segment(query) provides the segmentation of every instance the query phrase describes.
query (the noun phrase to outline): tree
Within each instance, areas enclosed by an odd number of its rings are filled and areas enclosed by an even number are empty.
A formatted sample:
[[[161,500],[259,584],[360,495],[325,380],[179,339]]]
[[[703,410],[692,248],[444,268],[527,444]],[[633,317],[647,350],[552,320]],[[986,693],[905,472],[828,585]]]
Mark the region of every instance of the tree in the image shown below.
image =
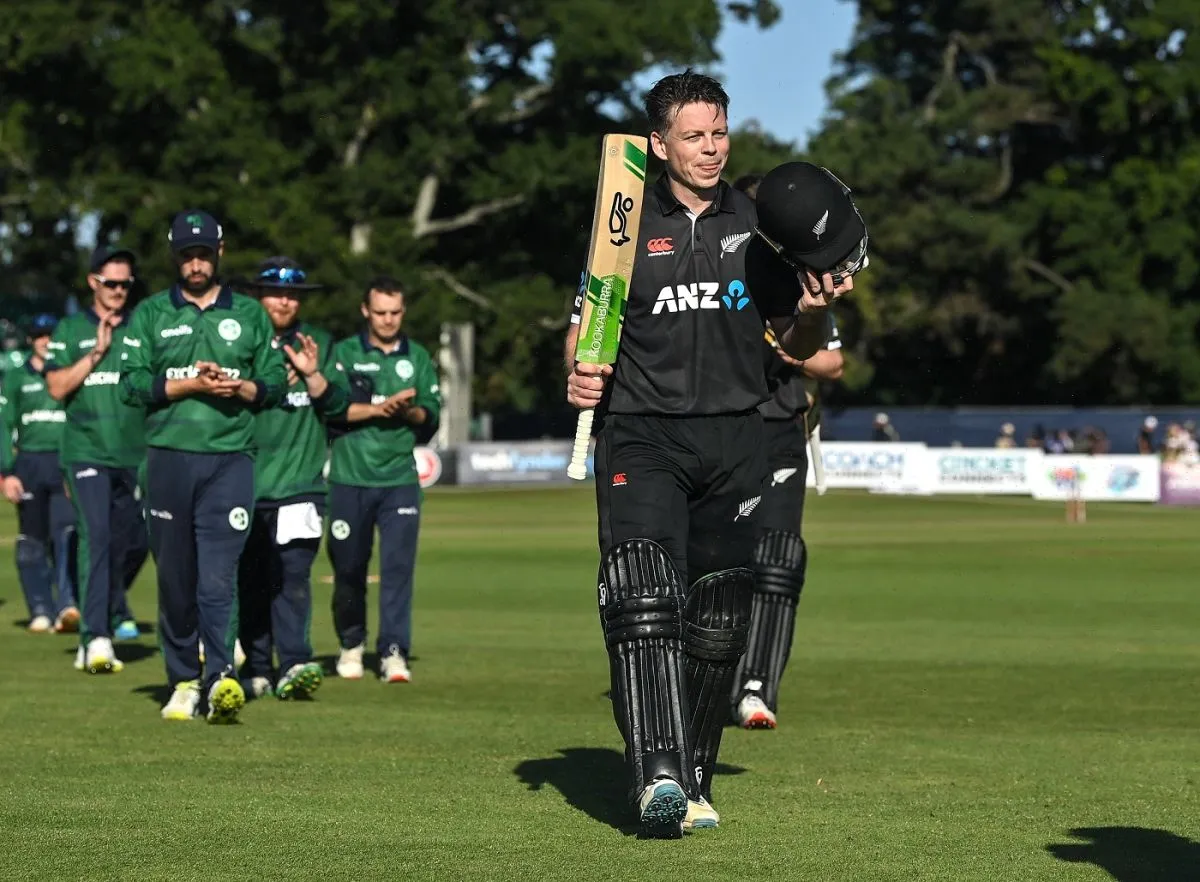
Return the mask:
[[[7,11],[0,29],[6,60],[0,78],[0,148],[10,159],[1,203],[12,262],[44,266],[64,288],[75,284],[79,269],[73,238],[83,218],[96,218],[101,240],[120,239],[141,254],[145,273],[165,282],[171,278],[165,231],[174,211],[204,207],[224,222],[229,245],[225,269],[244,272],[268,254],[289,253],[331,290],[312,304],[313,314],[338,333],[356,327],[360,286],[377,270],[397,273],[412,291],[411,332],[431,343],[442,320],[477,322],[478,400],[483,407],[531,408],[561,403],[559,348],[590,227],[600,135],[634,123],[639,98],[631,84],[649,68],[712,63],[723,11],[769,25],[779,11],[768,1],[720,4],[714,0],[665,0],[633,10],[617,0],[437,0],[400,4],[387,0],[140,0],[32,0]]]

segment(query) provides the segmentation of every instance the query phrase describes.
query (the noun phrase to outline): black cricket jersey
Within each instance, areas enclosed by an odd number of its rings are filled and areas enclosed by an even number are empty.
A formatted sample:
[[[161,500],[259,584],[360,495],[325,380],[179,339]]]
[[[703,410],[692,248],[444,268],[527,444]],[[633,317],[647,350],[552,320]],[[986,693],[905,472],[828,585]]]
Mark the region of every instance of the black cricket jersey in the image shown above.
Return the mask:
[[[721,181],[712,205],[698,216],[693,216],[671,191],[665,172],[647,192],[643,207],[636,259],[614,374],[599,409],[604,413],[668,416],[718,415],[752,411],[768,398],[760,347],[767,318],[791,317],[802,293],[797,276],[753,233],[757,219],[754,201]],[[583,299],[581,289],[571,321],[579,323]]]
[[[759,410],[765,420],[774,421],[793,420],[807,412],[809,406],[806,394],[805,377],[802,371],[783,361],[772,346],[764,340],[762,345],[764,368],[770,398],[760,406]],[[835,320],[831,325],[831,336],[824,349],[837,350],[843,347]]]

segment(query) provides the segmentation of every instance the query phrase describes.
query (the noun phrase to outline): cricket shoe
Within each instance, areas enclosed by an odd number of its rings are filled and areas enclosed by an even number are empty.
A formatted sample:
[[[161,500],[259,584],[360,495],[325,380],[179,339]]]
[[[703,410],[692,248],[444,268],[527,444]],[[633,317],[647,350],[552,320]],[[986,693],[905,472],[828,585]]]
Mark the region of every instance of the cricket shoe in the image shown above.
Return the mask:
[[[51,619],[45,615],[33,616],[26,629],[32,633],[52,633],[54,625]]]
[[[347,649],[343,648],[340,652],[336,667],[336,672],[338,676],[344,679],[358,680],[363,678],[364,674],[363,658],[364,646],[360,645]]]
[[[245,693],[240,683],[231,676],[224,675],[214,683],[209,692],[208,699],[209,708],[207,716],[208,722],[214,724],[232,724],[236,722],[239,712],[245,704],[246,698]]]
[[[248,679],[243,679],[243,687],[249,698],[257,699],[274,695],[274,688],[270,678],[262,676],[255,676]]]
[[[295,664],[280,678],[275,688],[275,696],[283,701],[294,698],[309,698],[321,685],[324,673],[321,665],[314,662]]]
[[[405,658],[397,648],[392,648],[391,652],[380,661],[380,679],[388,683],[407,683],[411,681],[411,673]]]
[[[688,812],[688,799],[679,783],[668,777],[658,777],[643,789],[638,801],[640,826],[639,836],[643,838],[662,839],[672,839],[683,838],[683,822]]]
[[[775,729],[777,724],[776,716],[765,703],[761,697],[753,693],[748,693],[742,699],[737,708],[737,716],[738,724],[741,728],[749,730],[762,729]]]
[[[116,657],[111,640],[106,637],[95,637],[86,645],[85,660],[85,669],[92,674],[121,672],[124,667],[123,663]]]
[[[161,710],[161,715],[164,720],[175,721],[190,721],[196,716],[201,697],[199,682],[194,680],[180,682],[176,685],[169,701]]]
[[[245,663],[247,658],[239,639],[235,641],[234,652],[234,662],[235,670],[240,670]],[[205,661],[205,649],[203,641],[199,639],[198,648],[199,660],[202,665]]]
[[[78,631],[80,622],[80,612],[76,607],[72,606],[66,608],[58,614],[54,623],[54,631],[57,633],[75,633]]]
[[[687,812],[682,824],[683,829],[687,831],[716,828],[719,824],[719,814],[703,796],[696,800],[688,800]]]
[[[135,621],[131,619],[120,622],[114,630],[114,639],[122,641],[130,641],[138,639],[140,635],[140,631]]]

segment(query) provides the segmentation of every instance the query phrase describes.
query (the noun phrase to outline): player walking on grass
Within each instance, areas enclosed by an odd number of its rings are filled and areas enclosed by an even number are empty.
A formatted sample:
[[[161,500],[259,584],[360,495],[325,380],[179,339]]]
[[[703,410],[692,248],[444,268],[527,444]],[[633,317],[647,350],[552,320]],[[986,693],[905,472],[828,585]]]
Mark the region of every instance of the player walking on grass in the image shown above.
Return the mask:
[[[759,510],[759,536],[754,553],[755,584],[747,649],[740,663],[731,698],[734,720],[744,729],[775,729],[779,684],[790,652],[797,606],[805,579],[807,552],[801,529],[806,491],[810,401],[805,379],[828,382],[841,378],[844,365],[841,340],[834,322],[827,346],[801,362],[784,353],[768,329],[762,346],[765,372],[770,399],[759,407],[764,423],[768,473]],[[762,175],[744,175],[733,186],[755,199]]]
[[[396,280],[381,276],[368,284],[361,308],[367,326],[361,334],[340,341],[335,348],[336,369],[345,376],[351,403],[334,432],[330,470],[328,551],[334,572],[333,618],[341,649],[336,669],[339,677],[361,680],[366,639],[367,573],[372,554],[374,529],[379,528],[381,555],[378,650],[380,678],[386,682],[409,682],[413,580],[420,518],[421,494],[413,452],[416,445],[435,433],[441,405],[437,373],[427,350],[400,331],[406,309],[404,289]]]
[[[595,455],[600,545],[599,603],[610,658],[614,714],[626,744],[634,801],[644,837],[679,837],[684,829],[717,826],[718,816],[711,804],[711,784],[736,665],[744,649],[751,606],[756,517],[766,470],[760,405],[767,397],[760,347],[766,320],[792,355],[805,359],[825,344],[829,331],[827,306],[853,287],[850,279],[837,286],[829,274],[798,276],[757,236],[755,203],[720,180],[729,152],[726,93],[716,80],[689,72],[659,80],[645,99],[652,149],[667,169],[646,195],[619,353],[612,368],[574,363],[582,298],[567,339],[568,401],[579,408],[599,407]],[[803,177],[792,184],[815,189],[812,218],[801,210],[796,221],[810,226],[843,211],[822,181]],[[830,223],[827,241],[838,247],[847,232]]]
[[[16,566],[30,615],[30,632],[73,631],[80,624],[71,575],[75,517],[64,490],[59,452],[66,416],[61,405],[50,396],[43,373],[57,319],[47,313],[33,317],[27,332],[32,351],[23,366],[6,371],[0,391],[0,423],[4,431],[0,443],[0,473],[5,497],[17,507],[19,531],[15,546]]]
[[[345,390],[334,382],[332,335],[299,319],[302,295],[321,287],[306,282],[306,273],[288,257],[273,257],[264,262],[250,284],[275,328],[272,345],[287,357],[287,394],[280,406],[259,412],[255,419],[255,479],[256,503],[246,546],[243,550],[238,574],[241,642],[248,656],[242,674],[256,696],[272,693],[279,699],[310,696],[322,683],[322,667],[314,661],[310,638],[312,602],[311,569],[321,540],[326,488],[323,474],[328,448],[325,418],[344,414],[349,401]],[[273,668],[273,652],[278,652],[278,678]]]
[[[129,324],[128,301],[134,278],[135,255],[127,250],[102,246],[93,253],[87,280],[94,296],[90,307],[58,323],[46,355],[46,382],[50,395],[65,406],[66,417],[59,457],[78,521],[78,583],[83,616],[75,668],[93,673],[120,671],[123,666],[113,650],[114,621],[125,615],[126,570],[137,533],[147,529],[136,491],[136,470],[145,452],[142,408],[125,404],[120,395],[121,348],[111,345]]]
[[[254,507],[254,413],[279,403],[287,380],[281,353],[271,346],[275,331],[261,305],[221,284],[216,275],[224,247],[221,228],[211,216],[195,210],[182,213],[173,220],[169,237],[180,277],[175,285],[140,304],[123,339],[121,390],[125,402],[146,408],[147,500],[151,548],[158,567],[159,634],[172,696],[161,713],[166,720],[191,720],[206,695],[209,722],[233,722],[246,699],[235,674],[233,652],[236,633],[236,573]],[[204,640],[206,655],[202,671],[197,640]]]

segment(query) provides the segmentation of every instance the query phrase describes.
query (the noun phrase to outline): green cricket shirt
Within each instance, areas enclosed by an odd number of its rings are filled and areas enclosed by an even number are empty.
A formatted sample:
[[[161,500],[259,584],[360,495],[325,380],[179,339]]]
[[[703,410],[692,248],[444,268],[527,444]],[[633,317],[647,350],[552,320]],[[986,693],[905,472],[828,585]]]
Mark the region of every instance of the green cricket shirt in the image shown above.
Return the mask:
[[[328,441],[325,420],[343,415],[348,407],[348,395],[336,370],[332,334],[301,322],[274,338],[272,346],[281,352],[286,344],[298,349],[297,334],[304,334],[313,338],[318,346],[321,358],[321,373],[328,382],[328,388],[318,399],[311,399],[304,380],[297,376],[279,406],[259,412],[255,418],[255,441],[260,454],[255,460],[256,499],[277,501],[326,491],[323,473],[328,451]]]
[[[346,486],[387,487],[417,484],[418,476],[413,452],[417,442],[417,430],[427,435],[436,430],[441,404],[437,372],[428,351],[402,334],[393,351],[387,353],[368,343],[366,333],[339,341],[335,349],[336,368],[353,402],[380,403],[397,392],[415,388],[416,396],[412,404],[426,409],[429,421],[421,427],[412,427],[398,417],[349,423],[339,427],[346,431],[333,441],[329,480]]]
[[[128,329],[129,315],[122,315],[121,322],[113,330],[113,342],[108,351],[64,403],[66,417],[61,446],[61,460],[64,464],[85,463],[120,468],[136,468],[145,453],[144,408],[123,402],[120,392],[122,337]],[[61,320],[53,334],[46,359],[46,372],[70,367],[93,350],[97,341],[98,315],[91,308]]]
[[[28,360],[21,367],[7,371],[0,386],[0,409],[3,413],[2,419],[4,436],[0,441],[0,474],[10,475],[15,457],[13,449],[30,452],[58,452],[67,416],[62,404],[50,396],[43,375],[35,370]]]
[[[259,302],[223,286],[214,303],[203,311],[184,297],[177,285],[146,300],[136,309],[122,341],[120,392],[125,403],[146,407],[146,445],[196,453],[254,452],[255,411],[278,405],[286,387],[286,371],[281,352],[271,346],[275,330]],[[166,381],[196,377],[196,361],[216,362],[230,378],[253,381],[258,390],[252,405],[238,397],[224,398],[200,394],[171,401],[166,396]]]

